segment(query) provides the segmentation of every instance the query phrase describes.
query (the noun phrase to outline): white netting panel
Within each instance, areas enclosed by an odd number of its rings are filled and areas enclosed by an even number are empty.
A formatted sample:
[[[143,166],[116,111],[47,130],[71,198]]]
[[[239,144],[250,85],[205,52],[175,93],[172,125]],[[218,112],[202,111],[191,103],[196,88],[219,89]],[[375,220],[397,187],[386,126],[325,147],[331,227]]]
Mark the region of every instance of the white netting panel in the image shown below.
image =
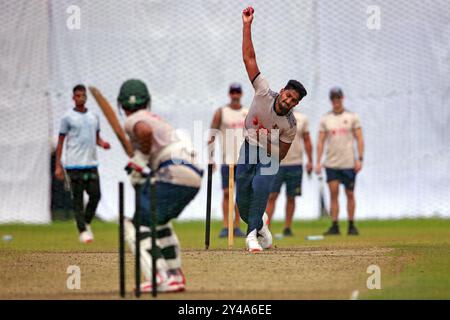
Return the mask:
[[[47,89],[49,79],[48,54],[48,9],[47,4],[41,1],[1,1],[0,6],[0,155],[0,223],[11,222],[45,223],[50,221],[49,187],[50,183],[49,170],[50,149],[49,138],[50,110]]]
[[[35,88],[37,95],[45,94],[44,84],[49,81],[53,134],[57,136],[61,115],[72,106],[71,89],[77,83],[97,86],[115,107],[119,86],[128,78],[140,78],[147,83],[152,94],[153,110],[177,127],[194,132],[194,123],[206,130],[216,108],[228,101],[227,90],[231,82],[242,82],[244,91],[243,104],[249,106],[252,96],[252,89],[246,75],[241,55],[241,10],[248,5],[254,5],[256,11],[253,32],[258,64],[274,90],[278,90],[291,78],[300,80],[310,92],[300,108],[310,119],[312,138],[316,141],[319,117],[331,108],[327,98],[329,88],[338,84],[345,90],[347,107],[361,116],[366,145],[364,168],[357,181],[357,218],[415,216],[450,215],[450,159],[450,76],[450,8],[446,0],[430,1],[376,1],[380,12],[380,30],[372,30],[366,25],[371,13],[367,11],[372,1],[217,1],[78,1],[47,1],[48,11],[40,15],[19,16],[14,6],[2,3],[2,25],[19,18],[33,33],[48,34],[48,60],[34,61],[32,69],[42,75],[49,73]],[[102,135],[112,143],[112,151],[99,150],[103,197],[98,212],[103,218],[114,218],[117,210],[117,181],[126,179],[123,169],[127,159],[103,116],[101,120]],[[318,187],[316,179],[308,180],[305,176],[303,184],[303,196],[297,200],[299,207],[295,217],[315,218],[318,213]],[[203,218],[206,200],[206,178],[199,195],[183,214],[183,218]],[[213,185],[213,217],[221,218],[220,173],[215,173]],[[66,25],[70,15],[66,10],[73,4],[81,9],[81,29],[70,30]],[[2,70],[14,72],[23,61],[12,60],[5,64],[2,52]],[[32,50],[29,42],[16,38],[15,46],[21,50]],[[128,185],[127,193],[128,215],[133,209],[132,190]],[[277,204],[276,218],[283,217],[284,197]],[[47,30],[38,21],[48,13],[49,26]],[[2,29],[2,42],[9,41],[14,37]],[[101,113],[90,95],[87,106]],[[28,116],[40,121],[37,111]],[[196,139],[196,147],[201,150],[202,140]],[[342,207],[341,217],[346,217]]]

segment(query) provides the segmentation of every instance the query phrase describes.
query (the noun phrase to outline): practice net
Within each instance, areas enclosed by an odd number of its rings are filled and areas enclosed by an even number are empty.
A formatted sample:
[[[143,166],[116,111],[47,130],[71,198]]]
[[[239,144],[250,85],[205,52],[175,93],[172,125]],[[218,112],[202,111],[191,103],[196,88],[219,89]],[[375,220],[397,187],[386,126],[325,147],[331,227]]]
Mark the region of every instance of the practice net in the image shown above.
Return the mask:
[[[152,96],[152,110],[175,126],[189,133],[202,159],[206,159],[206,132],[216,108],[228,102],[227,90],[231,81],[243,84],[243,104],[249,107],[253,94],[242,60],[241,47],[242,31],[241,10],[251,4],[255,9],[253,39],[260,68],[274,90],[278,91],[290,79],[299,79],[310,93],[298,109],[309,117],[312,140],[316,142],[320,117],[331,109],[327,91],[334,86],[342,87],[346,96],[346,107],[360,115],[366,146],[364,167],[357,179],[357,219],[372,218],[450,216],[450,23],[450,8],[447,1],[402,1],[379,0],[374,7],[372,1],[207,1],[110,1],[32,1],[21,0],[0,2],[1,81],[0,118],[0,222],[49,222],[53,216],[70,217],[70,200],[60,184],[52,180],[51,158],[62,115],[72,106],[72,87],[79,83],[98,87],[114,107],[122,81],[137,77],[147,83]],[[127,215],[132,215],[134,206],[132,189],[124,170],[127,158],[93,98],[89,95],[87,107],[101,115],[101,135],[113,144],[111,151],[98,150],[102,196],[97,216],[109,220],[117,218],[117,182],[126,181]],[[297,199],[296,218],[315,219],[319,213],[319,186],[315,175],[310,179],[304,176],[303,196]],[[201,192],[179,218],[185,219],[202,219],[205,213],[206,181],[204,177]],[[216,172],[213,179],[212,216],[220,220],[222,196],[220,172]],[[285,196],[277,204],[275,219],[284,218]]]

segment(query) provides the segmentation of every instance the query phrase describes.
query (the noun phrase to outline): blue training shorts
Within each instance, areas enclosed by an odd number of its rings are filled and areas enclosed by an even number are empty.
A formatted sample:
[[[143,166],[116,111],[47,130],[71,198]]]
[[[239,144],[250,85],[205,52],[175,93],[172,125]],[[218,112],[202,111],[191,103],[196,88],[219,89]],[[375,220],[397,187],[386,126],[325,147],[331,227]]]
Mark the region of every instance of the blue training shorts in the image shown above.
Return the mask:
[[[223,189],[228,189],[229,187],[229,165],[223,164],[221,166],[222,188]],[[236,182],[236,165],[234,171],[234,179]]]
[[[289,197],[301,196],[302,177],[303,171],[303,167],[300,165],[290,165],[288,166],[280,166],[279,171],[276,176],[271,186],[271,193],[279,193],[284,182],[286,185],[286,192]]]
[[[343,184],[347,190],[353,191],[354,189],[356,177],[356,173],[354,169],[338,169],[326,168],[326,172],[327,182],[339,180],[338,181]]]

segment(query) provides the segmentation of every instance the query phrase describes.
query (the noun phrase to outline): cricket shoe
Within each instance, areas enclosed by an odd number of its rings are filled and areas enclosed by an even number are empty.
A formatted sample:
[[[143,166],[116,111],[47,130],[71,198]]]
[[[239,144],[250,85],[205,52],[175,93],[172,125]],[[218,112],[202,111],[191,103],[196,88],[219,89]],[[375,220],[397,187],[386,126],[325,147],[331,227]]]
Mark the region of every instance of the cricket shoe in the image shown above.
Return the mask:
[[[349,226],[348,231],[348,233],[346,234],[351,235],[359,235],[359,233],[356,227],[352,225],[353,226]]]
[[[237,237],[244,238],[246,236],[244,232],[243,233],[239,227],[235,227],[234,230],[234,236]]]
[[[323,235],[327,236],[330,235],[339,235],[341,234],[339,228],[339,226],[337,225],[332,225]]]
[[[179,269],[173,269],[169,270],[169,274],[173,276],[175,279],[175,280],[184,285],[186,285],[186,279],[183,272],[182,272],[181,268],[177,268]]]
[[[291,228],[287,228],[289,227],[285,228],[284,228],[283,232],[283,236],[286,237],[291,237],[293,236],[293,232],[292,232]]]
[[[79,240],[82,244],[83,243],[87,244],[92,242],[93,240],[93,238],[88,231],[84,231],[80,233]]]
[[[257,236],[258,243],[260,244],[263,249],[268,249],[272,248],[273,238],[268,226],[269,221],[268,216],[265,212],[262,218],[263,222],[263,227],[258,231]]]
[[[185,290],[185,286],[186,285],[181,282],[177,281],[177,280],[174,276],[170,275],[163,277],[158,273],[157,276],[157,292],[162,293],[169,293],[180,292]],[[141,284],[140,289],[141,287],[141,293],[152,293],[152,281],[145,281],[145,282]]]
[[[86,224],[86,226],[85,224],[86,230],[90,235],[93,241],[94,237],[90,224]]]
[[[220,233],[219,236],[219,238],[224,238],[228,237],[228,228],[223,228]]]
[[[263,251],[263,249],[258,241],[257,236],[257,230],[255,229],[249,233],[246,238],[246,247],[249,252],[259,252]]]

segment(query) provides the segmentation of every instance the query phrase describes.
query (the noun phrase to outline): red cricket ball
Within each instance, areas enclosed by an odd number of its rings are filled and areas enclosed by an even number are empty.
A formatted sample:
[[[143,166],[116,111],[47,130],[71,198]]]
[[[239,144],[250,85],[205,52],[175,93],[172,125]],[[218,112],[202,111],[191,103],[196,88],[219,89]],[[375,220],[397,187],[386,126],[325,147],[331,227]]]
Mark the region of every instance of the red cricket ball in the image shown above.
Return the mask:
[[[251,6],[247,8],[246,15],[248,16],[254,13],[254,11],[253,6],[252,8]]]

